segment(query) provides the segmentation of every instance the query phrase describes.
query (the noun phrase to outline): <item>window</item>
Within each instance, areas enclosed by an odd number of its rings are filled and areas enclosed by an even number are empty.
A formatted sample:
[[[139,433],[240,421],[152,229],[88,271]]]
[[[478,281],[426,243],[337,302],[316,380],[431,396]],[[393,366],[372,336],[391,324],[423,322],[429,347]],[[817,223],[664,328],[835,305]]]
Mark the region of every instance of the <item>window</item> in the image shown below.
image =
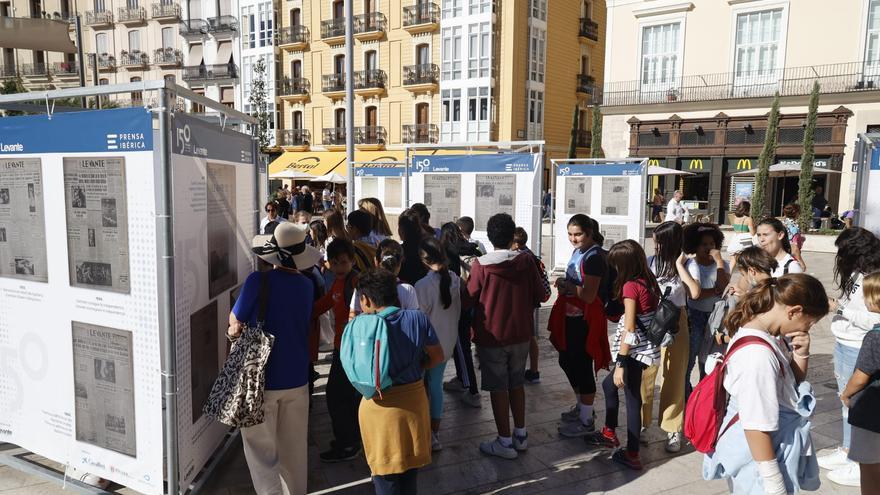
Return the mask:
[[[539,28],[533,26],[530,30],[530,47],[529,56],[530,64],[529,77],[530,81],[544,83],[546,52],[546,30]]]
[[[445,90],[441,91],[441,141],[453,141],[457,140],[461,119],[461,89],[454,89],[452,90]]]
[[[302,78],[302,60],[295,60],[291,62],[291,77],[295,79]]]
[[[257,34],[256,25],[256,20],[254,14],[254,6],[242,7],[242,18],[240,23],[242,32],[241,36],[242,40],[242,48],[247,49],[252,49],[256,47],[256,38]]]
[[[372,71],[377,69],[377,52],[374,50],[369,50],[364,53],[364,69],[368,71]]]
[[[468,69],[469,67],[468,78],[489,77],[489,54],[490,48],[489,23],[481,23],[479,24],[471,24],[468,28]]]
[[[344,133],[345,125],[346,127],[345,120],[345,109],[335,109],[335,126],[339,132]],[[344,134],[342,134],[343,138],[344,140]]]
[[[339,77],[345,73],[345,55],[336,55],[334,58],[334,74]]]
[[[139,106],[143,104],[143,91],[133,91],[130,95],[132,102],[132,106]],[[142,81],[141,77],[131,77],[129,82],[134,83],[140,82]]]
[[[137,29],[132,31],[129,31],[128,36],[128,46],[130,52],[140,52],[140,33]]]
[[[466,0],[442,0],[442,18],[445,19],[462,16],[463,12],[463,8],[462,3]]]
[[[165,75],[164,78],[165,82],[172,84],[176,84],[176,76],[173,74],[167,74],[169,75]]]
[[[201,104],[196,102],[192,102],[192,110],[191,108],[192,113],[204,113],[205,111],[205,107]],[[204,96],[204,92],[203,88],[198,90],[194,90],[194,94],[195,93],[200,96]]]
[[[469,0],[469,14],[472,15],[486,13],[490,12],[491,4],[490,0]]]
[[[174,48],[175,44],[176,34],[176,28],[166,27],[162,29],[161,33],[162,37],[162,49]]]
[[[107,33],[98,33],[96,36],[96,51],[98,55],[107,54],[108,52]]]
[[[880,67],[880,0],[871,0],[869,4],[865,60],[866,68],[872,68],[876,72]]]
[[[681,23],[671,23],[662,25],[644,26],[642,33],[642,56],[641,79],[642,85],[658,85],[670,87],[678,76],[679,70],[680,33]]]
[[[258,4],[259,38],[259,46],[262,47],[272,46],[274,33],[274,11],[271,3],[266,2]]]
[[[461,51],[462,35],[462,27],[456,26],[457,27],[444,28],[442,32],[442,53],[441,57],[442,61],[442,79],[449,80],[460,79],[461,75],[462,55]]]
[[[103,0],[94,0],[94,10],[97,12],[102,12],[106,10],[105,5],[105,1]]]
[[[290,22],[291,26],[301,26],[301,10],[298,8],[295,9],[291,9],[290,14]]]
[[[547,0],[530,0],[531,7],[530,9],[531,13],[531,17],[537,19],[546,21],[547,7]]]
[[[333,14],[333,19],[335,20],[344,19],[345,16],[344,11],[344,3],[342,0],[338,0],[333,2],[332,10]]]
[[[299,130],[303,128],[303,111],[294,111],[292,114],[292,129]]]
[[[590,2],[585,0],[582,4],[581,11],[581,17],[589,19],[592,19],[592,6]]]
[[[779,43],[781,36],[782,10],[769,10],[771,11],[752,12],[738,15],[736,21],[736,51],[735,78],[773,77],[779,64]]]
[[[431,63],[430,50],[430,45],[426,44],[420,44],[416,46],[416,61],[417,65],[423,65]]]
[[[234,100],[234,87],[220,87],[220,103],[230,108],[234,108],[235,101]]]
[[[489,87],[480,87],[478,88],[468,88],[467,97],[467,139],[471,141],[485,141],[489,139]]]
[[[530,90],[529,95],[528,120],[529,121],[528,130],[528,139],[541,139],[543,136],[543,127],[544,91]]]

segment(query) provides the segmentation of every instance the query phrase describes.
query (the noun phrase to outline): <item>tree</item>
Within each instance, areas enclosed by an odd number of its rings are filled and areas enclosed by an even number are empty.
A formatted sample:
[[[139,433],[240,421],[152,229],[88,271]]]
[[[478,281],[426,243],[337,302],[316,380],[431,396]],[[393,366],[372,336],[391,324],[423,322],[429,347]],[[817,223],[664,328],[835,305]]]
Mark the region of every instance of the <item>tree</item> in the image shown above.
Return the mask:
[[[264,152],[269,146],[269,117],[267,100],[266,81],[266,66],[263,57],[258,57],[256,62],[253,67],[253,80],[249,100],[252,111],[251,116],[257,119],[259,127],[259,133],[257,137],[259,149]]]
[[[575,105],[574,110],[569,147],[568,156],[569,159],[573,159],[576,158],[577,141],[578,131],[578,118],[579,110],[577,105]]]
[[[775,157],[777,142],[777,130],[780,116],[779,109],[779,93],[776,92],[769,115],[764,144],[762,151],[759,158],[758,171],[755,182],[755,186],[752,198],[751,214],[756,223],[764,219],[768,211],[768,192],[767,185],[769,178],[769,169]]]
[[[16,77],[8,80],[0,84],[0,94],[13,94],[25,92],[28,90],[24,87],[20,78]],[[14,116],[23,115],[24,112],[9,110],[4,111],[0,111],[0,115],[5,116]]]
[[[813,198],[813,190],[812,186],[814,155],[814,136],[817,120],[820,86],[818,80],[813,84],[804,136],[803,153],[801,159],[801,169],[799,179],[799,185],[798,202],[800,206],[800,214],[798,220],[801,231],[807,232],[812,222],[812,210],[811,205]]]
[[[604,158],[604,153],[602,149],[602,119],[601,108],[599,105],[595,105],[592,110],[591,141],[591,158]]]

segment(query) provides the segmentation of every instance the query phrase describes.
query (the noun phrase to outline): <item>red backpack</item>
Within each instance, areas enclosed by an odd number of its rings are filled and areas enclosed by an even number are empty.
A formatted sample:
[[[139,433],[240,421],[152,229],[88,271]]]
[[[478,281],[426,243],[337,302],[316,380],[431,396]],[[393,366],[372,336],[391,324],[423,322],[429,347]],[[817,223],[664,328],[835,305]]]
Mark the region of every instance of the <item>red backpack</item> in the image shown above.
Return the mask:
[[[720,437],[739,420],[739,413],[734,416],[724,430],[719,432],[722,423],[727,411],[728,395],[723,386],[723,381],[728,361],[736,351],[751,344],[762,345],[773,351],[773,356],[777,355],[770,344],[762,338],[755,336],[747,336],[738,340],[731,345],[722,363],[716,366],[712,373],[703,378],[693,390],[686,406],[684,429],[684,435],[692,444],[698,452],[712,454]],[[784,367],[780,361],[780,374],[784,376]]]

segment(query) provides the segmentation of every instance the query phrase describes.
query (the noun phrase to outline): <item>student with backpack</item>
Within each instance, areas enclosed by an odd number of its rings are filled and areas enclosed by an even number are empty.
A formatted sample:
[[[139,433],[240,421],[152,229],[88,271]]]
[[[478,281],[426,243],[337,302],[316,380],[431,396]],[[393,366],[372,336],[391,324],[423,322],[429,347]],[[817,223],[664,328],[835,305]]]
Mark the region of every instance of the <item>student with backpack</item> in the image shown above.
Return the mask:
[[[766,218],[760,222],[756,228],[756,236],[758,240],[758,245],[777,260],[778,266],[772,276],[779,277],[792,273],[802,273],[803,270],[798,262],[791,254],[792,248],[788,237],[788,233],[785,227],[781,221],[775,218]]]
[[[349,320],[349,305],[353,297],[358,278],[358,272],[354,269],[355,259],[354,247],[350,241],[339,238],[328,244],[327,253],[329,268],[335,276],[334,282],[329,291],[314,304],[314,313],[320,315],[328,311],[332,311],[334,327],[333,354],[326,387],[326,400],[334,439],[329,450],[319,454],[322,462],[330,463],[347,461],[356,457],[360,451],[360,433],[357,427],[357,413],[361,396],[352,386],[345,375],[340,358],[340,345],[343,331]]]
[[[380,243],[375,255],[376,257],[375,262],[378,267],[386,270],[398,277],[402,266],[405,259],[402,246],[396,241],[392,239],[386,239]],[[397,278],[398,306],[402,309],[419,309],[419,303],[417,294],[413,286],[398,279]],[[353,318],[362,312],[358,291],[356,289],[351,302],[350,311],[351,309],[350,318]]]
[[[458,337],[458,321],[462,307],[461,296],[462,285],[459,277],[448,270],[448,261],[440,242],[432,237],[423,240],[420,248],[421,260],[429,270],[428,274],[416,283],[415,288],[418,298],[420,308],[428,317],[434,329],[443,350],[443,361],[435,367],[426,370],[425,379],[429,397],[432,435],[432,451],[438,451],[443,448],[439,438],[439,429],[443,411],[443,377],[447,361],[452,357]]]
[[[695,389],[687,408],[686,434],[697,450],[709,454],[704,458],[703,473],[705,479],[727,478],[732,493],[781,495],[806,490],[811,491],[819,488],[818,467],[810,435],[811,423],[809,419],[816,402],[809,384],[805,381],[810,355],[810,330],[829,310],[827,296],[821,283],[809,275],[793,274],[778,278],[768,278],[744,295],[726,320],[727,331],[733,336],[725,360]]]
[[[543,284],[544,294],[544,300],[541,302],[546,302],[551,296],[552,292],[546,269],[540,257],[534,254],[527,246],[528,239],[528,235],[522,227],[517,227],[514,233],[514,239],[511,251],[524,252],[532,256],[541,275]],[[524,375],[527,383],[535,384],[540,383],[540,373],[538,367],[539,348],[538,345],[538,331],[537,318],[534,318],[534,333],[530,342],[529,357],[529,366]]]
[[[617,298],[623,301],[624,313],[617,327],[611,350],[615,365],[612,373],[606,376],[602,383],[606,404],[605,427],[600,431],[584,437],[587,444],[616,448],[620,445],[616,432],[619,408],[619,389],[624,389],[627,419],[627,442],[625,448],[615,450],[611,459],[633,470],[641,470],[640,449],[641,413],[642,406],[641,391],[642,372],[660,359],[659,348],[648,339],[645,329],[650,325],[659,301],[659,286],[647,263],[647,258],[641,246],[633,240],[623,240],[613,245],[608,254],[608,264],[616,270],[617,275],[614,285],[614,292]]]
[[[595,431],[593,407],[596,389],[595,371],[606,367],[610,361],[610,352],[607,336],[607,325],[604,303],[610,297],[607,293],[608,268],[605,255],[595,238],[594,225],[591,218],[582,214],[575,214],[568,222],[568,240],[574,249],[566,269],[565,276],[554,281],[559,294],[551,312],[548,327],[551,342],[559,353],[558,361],[568,380],[576,399],[574,406],[561,414],[562,423],[558,428],[559,434],[569,437],[583,436]]]
[[[428,401],[423,381],[424,370],[436,367],[443,361],[443,350],[426,315],[418,310],[399,309],[396,275],[379,267],[361,275],[358,283],[359,303],[365,313],[352,320],[346,327],[342,343],[342,362],[349,380],[365,396],[360,404],[358,418],[367,462],[370,468],[376,493],[382,495],[417,494],[417,470],[431,463],[431,432]]]

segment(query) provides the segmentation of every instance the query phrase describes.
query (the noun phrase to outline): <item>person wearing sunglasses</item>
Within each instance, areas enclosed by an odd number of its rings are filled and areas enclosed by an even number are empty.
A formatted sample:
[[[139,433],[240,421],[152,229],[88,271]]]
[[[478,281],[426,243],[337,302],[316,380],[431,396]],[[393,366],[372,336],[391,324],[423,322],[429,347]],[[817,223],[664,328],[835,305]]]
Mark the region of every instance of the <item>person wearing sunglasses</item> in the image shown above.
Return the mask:
[[[264,207],[264,211],[266,212],[266,216],[261,220],[259,233],[264,235],[266,234],[270,234],[279,223],[288,221],[278,214],[278,207],[275,202],[267,202]],[[271,231],[266,231],[268,226]]]

